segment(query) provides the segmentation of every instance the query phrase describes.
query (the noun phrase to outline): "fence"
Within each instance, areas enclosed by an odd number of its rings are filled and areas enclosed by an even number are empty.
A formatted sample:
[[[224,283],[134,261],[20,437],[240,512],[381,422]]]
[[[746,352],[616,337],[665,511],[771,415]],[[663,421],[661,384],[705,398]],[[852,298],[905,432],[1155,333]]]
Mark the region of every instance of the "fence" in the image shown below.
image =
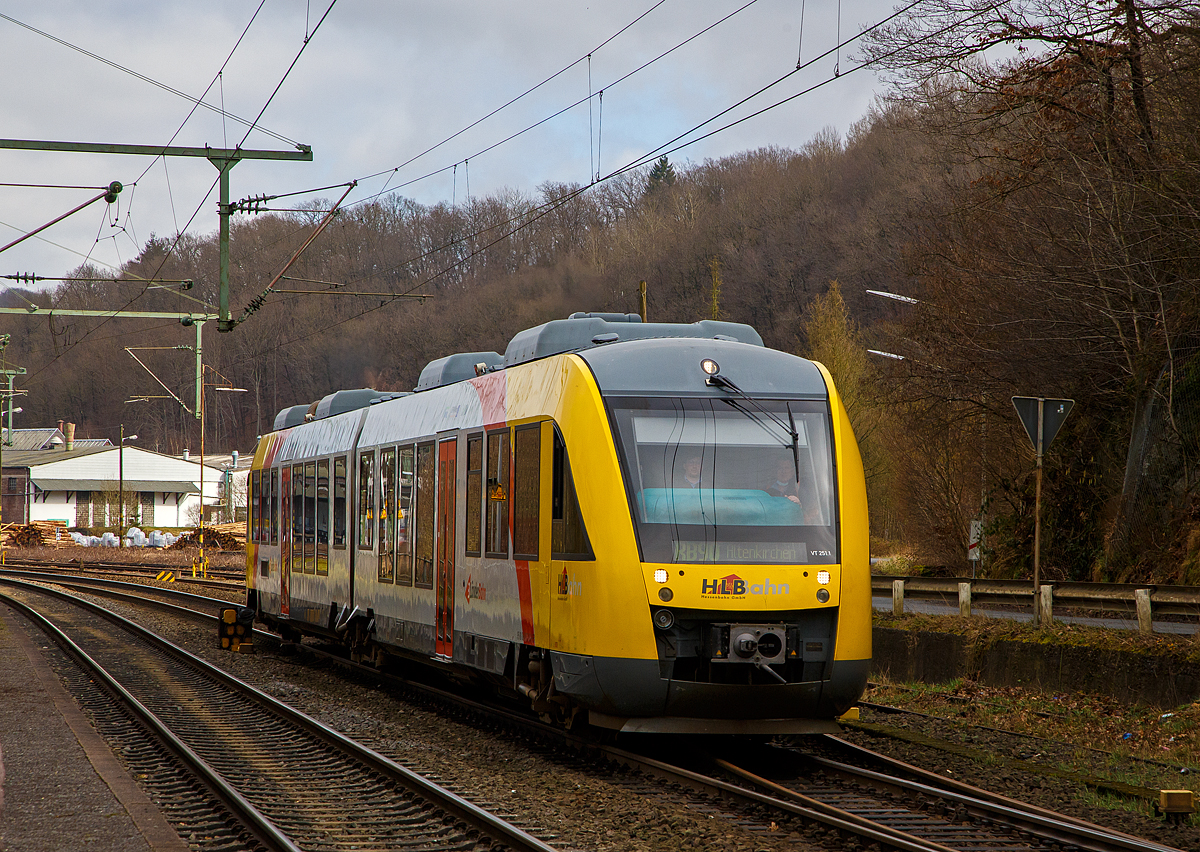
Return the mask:
[[[1031,583],[1025,580],[969,580],[962,578],[897,578],[877,575],[872,577],[873,596],[892,596],[894,614],[903,614],[905,597],[944,603],[957,601],[961,615],[970,615],[973,605],[1009,606],[1034,611],[1038,624],[1052,623],[1054,607],[1129,614],[1136,614],[1141,632],[1152,632],[1152,620],[1155,615],[1187,618],[1195,622],[1200,616],[1200,588],[1181,586],[1112,584],[1069,582],[1040,585],[1036,599]]]

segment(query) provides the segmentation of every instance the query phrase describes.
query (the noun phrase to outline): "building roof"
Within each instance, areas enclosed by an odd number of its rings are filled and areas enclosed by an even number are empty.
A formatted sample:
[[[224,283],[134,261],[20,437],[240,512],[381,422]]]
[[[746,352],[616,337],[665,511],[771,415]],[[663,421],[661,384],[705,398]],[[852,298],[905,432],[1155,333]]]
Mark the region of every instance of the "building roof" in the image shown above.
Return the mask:
[[[29,468],[31,481],[42,491],[92,491],[113,490],[120,477],[123,457],[123,477],[126,490],[194,493],[199,491],[201,465],[197,462],[126,445],[123,453],[119,453],[117,446],[106,446],[54,451],[41,450],[5,451],[1,460],[5,468],[24,467]],[[206,484],[220,481],[222,470],[206,463],[203,476]]]
[[[70,459],[74,459],[104,451],[105,447],[75,447],[69,451],[61,448],[53,449],[30,449],[20,450],[7,447],[3,447],[1,460],[5,467],[28,467]],[[114,446],[106,449],[116,449]]]
[[[26,450],[49,451],[61,451],[65,444],[65,437],[60,429],[53,427],[41,428],[15,429],[0,428],[0,433],[5,441],[4,452]],[[74,448],[114,446],[108,438],[76,438],[73,443]]]

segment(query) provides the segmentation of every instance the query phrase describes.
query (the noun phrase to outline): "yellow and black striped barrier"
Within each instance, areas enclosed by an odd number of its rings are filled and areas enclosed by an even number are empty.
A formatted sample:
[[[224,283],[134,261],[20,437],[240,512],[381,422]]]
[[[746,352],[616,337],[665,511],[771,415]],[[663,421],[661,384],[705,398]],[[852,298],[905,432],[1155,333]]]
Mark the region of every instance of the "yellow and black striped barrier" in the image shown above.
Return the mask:
[[[160,572],[156,575],[156,579],[161,582],[174,582],[176,578],[174,572],[170,570],[165,570]]]

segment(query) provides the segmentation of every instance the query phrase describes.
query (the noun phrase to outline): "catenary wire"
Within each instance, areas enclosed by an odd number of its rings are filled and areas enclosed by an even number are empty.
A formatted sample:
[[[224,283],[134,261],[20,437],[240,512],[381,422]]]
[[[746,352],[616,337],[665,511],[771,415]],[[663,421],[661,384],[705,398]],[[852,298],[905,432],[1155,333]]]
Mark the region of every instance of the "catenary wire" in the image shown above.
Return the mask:
[[[392,178],[398,170],[479,124],[547,83],[584,60],[589,60],[589,73],[591,56],[590,52],[564,67],[537,84],[446,139],[390,170],[375,173],[359,179],[360,182],[388,173],[388,181],[381,190],[356,202],[346,205],[347,209],[374,201],[387,191]],[[508,142],[578,106],[593,97],[590,93],[588,99],[581,99],[534,124],[466,158],[451,165],[393,187],[392,192],[451,169],[456,174],[457,166],[462,163],[467,170],[469,160]],[[757,0],[750,1],[655,57],[609,84],[609,88],[626,80],[720,25],[755,4]],[[666,1],[660,0],[651,7],[599,44],[592,52],[598,51],[643,19]],[[321,191],[332,187],[323,187],[286,194],[295,195]],[[592,173],[588,179],[596,180],[598,173]],[[469,201],[469,176],[467,195]],[[602,99],[603,88],[598,96]],[[191,225],[190,219],[187,228]]]
[[[360,182],[396,172],[444,145],[466,132],[470,130],[549,83],[594,54],[639,22],[664,3],[667,0],[659,0],[648,9],[616,32],[611,35],[585,55],[575,60],[528,89],[478,119],[393,168],[360,178]]]
[[[466,159],[476,158],[497,148],[539,127],[590,100],[594,95],[590,95],[586,98],[582,98],[548,115],[536,122],[450,165],[439,168],[417,177],[396,185],[393,190],[400,189],[452,170]],[[663,52],[618,78],[601,89],[610,89],[651,66],[755,4],[759,0],[750,0],[745,4]],[[388,174],[394,174],[420,157],[454,138],[504,108],[503,106],[478,121],[424,152],[391,169],[378,172],[358,178],[360,183]],[[372,201],[382,195],[387,189],[387,183],[384,189],[349,206],[354,206]],[[602,47],[651,11],[656,6],[600,45]],[[585,56],[563,69],[564,71],[587,58]],[[506,106],[525,96],[523,94],[509,102]]]
[[[222,72],[229,63],[257,17],[262,8],[265,4],[265,0],[260,0],[259,5],[229,53],[217,74],[199,98],[192,98],[189,96],[184,96],[193,102],[192,108],[178,128],[163,148],[170,146],[178,135],[200,106],[208,106],[203,101]],[[149,82],[155,82],[145,77],[113,63],[99,56],[42,31],[0,13],[0,18],[3,18],[63,45],[80,52],[90,57],[114,67],[132,74]],[[126,185],[132,190],[135,191],[138,183],[149,171],[153,166],[154,162],[161,157],[164,161],[164,172],[166,172],[166,166],[165,157],[159,156],[160,157],[153,158],[150,163],[138,178]],[[92,263],[91,254],[95,247],[100,241],[99,234],[86,255],[77,252],[73,252],[83,257],[85,263]],[[125,232],[129,224],[129,220],[132,210],[132,203],[126,205],[126,225],[121,227],[122,232]],[[269,135],[273,135],[290,144],[295,144],[294,142],[264,129],[263,132],[267,132]],[[171,193],[169,178],[168,176],[168,192],[172,199],[172,215],[175,215],[173,199],[173,193]],[[203,201],[200,206],[190,219],[188,225],[194,220],[196,215],[203,206]],[[182,233],[178,227],[178,222],[176,218],[175,222],[177,234]],[[60,248],[65,248],[49,241],[42,240]],[[212,188],[208,192],[205,197],[205,202],[211,194]],[[110,264],[103,264],[114,269]],[[125,307],[132,303],[132,299]],[[155,272],[161,271],[161,267]],[[103,225],[100,229],[103,230]],[[136,300],[136,295],[133,300]]]
[[[604,178],[600,178],[598,175],[593,177],[591,184],[584,187],[585,190],[594,184],[613,178],[644,165],[656,157],[662,154],[664,149],[683,139],[697,130],[716,120],[749,101],[793,76],[798,72],[807,68],[825,58],[833,54],[843,46],[839,43],[823,53],[804,63],[773,81],[761,87],[756,91],[735,103],[729,107],[672,139],[633,161]],[[518,220],[526,215],[530,212],[535,212],[542,209],[557,206],[560,202],[564,203],[574,197],[574,194],[562,198],[554,199],[539,207],[535,207],[532,211],[527,211],[500,223],[496,223],[478,231],[465,235],[437,248],[432,249],[417,256],[406,260],[398,264],[380,272],[373,273],[374,275],[387,274],[423,259],[444,250],[467,241]],[[846,41],[847,45],[905,13],[926,0],[913,0],[908,5],[898,9],[891,15],[857,34]],[[742,122],[747,118],[734,123],[721,128],[718,130],[670,149],[667,153],[671,153],[682,148],[695,143],[716,133]],[[801,93],[802,94],[828,84],[841,75],[839,71],[833,76],[817,84]],[[789,100],[793,100],[801,95],[797,94],[785,100],[757,112],[748,118],[756,116],[785,103]],[[637,71],[635,71],[620,78],[622,80],[626,78]],[[541,218],[540,214],[534,219],[531,222]],[[470,259],[470,255],[459,262]],[[862,66],[851,70],[859,70]],[[401,184],[398,189],[407,184]],[[424,286],[427,281],[418,286]],[[488,248],[495,243],[487,245]],[[1000,4],[1005,0],[999,0]],[[364,280],[361,278],[352,280]],[[721,21],[727,20],[728,16]],[[412,292],[410,290],[405,295]],[[582,102],[578,101],[575,105]],[[744,5],[742,9],[747,8]]]
[[[546,205],[542,212],[484,246],[478,248],[465,257],[458,260],[442,270],[433,274],[421,282],[408,289],[404,294],[396,294],[380,293],[379,295],[386,300],[390,297],[410,294],[445,274],[452,269],[470,260],[485,250],[531,224],[558,207],[566,203],[599,183],[617,176],[637,167],[664,147],[668,146],[698,129],[710,123],[750,98],[747,98],[695,127],[652,152],[602,178],[599,178],[591,183],[561,197]],[[670,150],[674,151],[688,146],[740,123],[784,104],[833,81],[837,77],[832,77],[762,109],[753,114],[726,125],[700,137],[690,140]],[[367,308],[355,314],[323,328],[312,331],[291,340],[285,341],[257,355],[266,354],[279,348],[316,335],[372,312],[389,303],[385,301],[378,307]],[[922,0],[916,0],[912,4],[899,10],[891,17],[847,40],[847,44],[918,4]],[[865,62],[846,72],[848,74],[873,65],[885,58],[881,56]],[[773,83],[755,93],[756,95],[777,83]],[[494,230],[494,226],[479,232],[484,234],[489,230]],[[839,43],[833,50],[839,50],[843,45]],[[928,35],[917,40],[914,44],[926,39]],[[953,24],[944,29],[953,28]],[[780,79],[786,79],[790,74]],[[823,56],[832,51],[828,51]],[[838,76],[842,76],[839,71]]]
[[[213,111],[219,111],[217,107],[205,103],[188,94],[90,51],[0,12],[0,18],[97,61],[191,102],[195,105]],[[294,147],[298,145],[296,141],[268,129],[259,127],[260,131]],[[228,117],[240,123],[253,126],[250,121],[230,113]]]
[[[257,126],[266,110],[280,90],[319,28],[336,4],[337,0],[331,0],[329,7],[304,40],[299,50],[253,122],[249,123],[246,133],[238,147],[243,143],[255,129],[264,130]],[[82,335],[79,340],[73,342],[60,353],[38,369],[27,376],[26,380],[30,381],[43,372],[79,343],[88,338],[92,333],[110,322],[112,318],[105,318]],[[190,227],[191,223],[200,212],[220,180],[219,174],[190,218],[186,227]],[[165,254],[153,278],[166,262],[182,237],[181,232]],[[127,301],[120,311],[125,310],[144,294],[145,290]],[[0,17],[7,17],[0,13]]]
[[[323,327],[282,342],[246,358],[261,357],[271,352],[328,331],[381,309],[395,300],[388,298],[410,295],[455,268],[471,260],[478,255],[599,184],[644,165],[669,146],[724,115],[733,109],[791,76],[794,71],[786,75],[664,144],[605,176],[572,191],[543,206],[542,212],[424,279],[401,293],[380,293],[381,305],[367,308]],[[873,66],[901,50],[943,33],[960,25],[956,23],[900,46],[894,50],[866,61],[844,72],[840,71],[797,93],[701,136],[682,143],[667,152],[674,152],[781,106],[850,74]],[[907,5],[898,9],[891,15],[802,65],[804,68],[846,46],[925,1],[914,0]],[[1008,0],[999,0],[986,8],[978,10],[970,17],[976,17],[1004,4]],[[392,271],[416,260],[414,259],[387,270]],[[494,225],[477,233],[495,230]],[[461,242],[475,235],[469,235],[456,242]]]

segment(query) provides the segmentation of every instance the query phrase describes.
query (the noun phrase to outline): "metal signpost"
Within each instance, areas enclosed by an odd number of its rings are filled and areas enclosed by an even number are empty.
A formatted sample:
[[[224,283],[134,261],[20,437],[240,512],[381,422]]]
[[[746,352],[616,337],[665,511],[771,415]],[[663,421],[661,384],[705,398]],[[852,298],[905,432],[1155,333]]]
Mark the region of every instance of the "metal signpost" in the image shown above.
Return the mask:
[[[983,521],[979,519],[974,519],[970,521],[968,542],[968,560],[972,562],[972,579],[975,578],[976,569],[981,560],[981,546],[983,531]]]
[[[1034,623],[1039,623],[1037,603],[1040,585],[1040,531],[1042,468],[1043,456],[1075,404],[1071,399],[1053,399],[1013,396],[1012,402],[1032,443],[1036,453],[1035,516],[1033,593],[1034,597]]]

